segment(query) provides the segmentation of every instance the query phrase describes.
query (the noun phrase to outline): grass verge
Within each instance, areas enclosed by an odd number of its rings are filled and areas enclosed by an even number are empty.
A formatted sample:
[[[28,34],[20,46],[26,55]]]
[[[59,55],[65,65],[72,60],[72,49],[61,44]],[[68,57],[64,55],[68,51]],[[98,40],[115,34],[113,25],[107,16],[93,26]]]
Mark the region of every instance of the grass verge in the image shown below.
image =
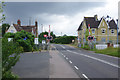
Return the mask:
[[[120,57],[120,48],[116,48],[111,47],[101,50],[95,50],[94,49],[95,53],[99,53],[112,56],[119,57]]]
[[[120,47],[118,48],[109,47],[110,48],[102,49],[102,50],[97,50],[97,49],[95,49],[95,46],[94,49],[92,49],[90,50],[90,49],[88,45],[86,45],[84,47],[83,46],[81,48],[86,50],[94,51],[95,53],[105,54],[105,55],[115,56],[115,57],[120,57]],[[80,48],[77,46],[77,44],[67,44],[67,45],[75,47],[75,48]],[[66,45],[66,44],[65,44]]]

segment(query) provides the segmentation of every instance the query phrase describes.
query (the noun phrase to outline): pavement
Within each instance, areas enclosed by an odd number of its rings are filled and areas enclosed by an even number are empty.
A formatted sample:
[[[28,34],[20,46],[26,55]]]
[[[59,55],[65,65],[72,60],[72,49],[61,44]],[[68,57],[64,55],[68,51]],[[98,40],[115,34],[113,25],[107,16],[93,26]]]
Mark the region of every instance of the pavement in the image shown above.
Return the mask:
[[[51,55],[50,62],[50,73],[49,78],[79,78],[79,77],[73,69],[67,62],[67,61],[63,59],[59,52],[56,50],[50,50],[50,57]]]

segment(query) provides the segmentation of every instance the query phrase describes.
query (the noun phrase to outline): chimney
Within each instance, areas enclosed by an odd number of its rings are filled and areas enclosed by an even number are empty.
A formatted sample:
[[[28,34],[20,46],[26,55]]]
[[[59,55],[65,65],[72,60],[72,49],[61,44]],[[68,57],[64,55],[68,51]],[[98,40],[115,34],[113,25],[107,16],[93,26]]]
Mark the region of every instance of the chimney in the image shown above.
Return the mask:
[[[98,14],[94,15],[95,21],[98,21],[98,16],[96,15]]]
[[[17,24],[19,26],[21,26],[21,22],[20,19],[18,19]]]

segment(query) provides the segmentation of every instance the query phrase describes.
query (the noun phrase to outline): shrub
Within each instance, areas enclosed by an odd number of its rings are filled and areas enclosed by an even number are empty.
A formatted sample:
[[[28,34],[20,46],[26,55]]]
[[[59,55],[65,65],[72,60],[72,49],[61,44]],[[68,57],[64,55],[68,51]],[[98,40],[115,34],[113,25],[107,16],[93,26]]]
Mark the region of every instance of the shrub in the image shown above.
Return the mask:
[[[18,43],[20,47],[21,46],[22,46],[24,50],[24,52],[32,51],[32,47],[34,44],[34,35],[33,35],[30,33],[22,30],[22,31],[15,33],[7,33],[3,36],[6,38],[13,38],[13,41]]]
[[[57,43],[65,44],[69,44],[72,43],[72,40],[75,40],[75,36],[63,36],[61,37],[55,38],[54,42]]]
[[[12,67],[13,66],[14,66],[19,59],[20,58],[19,54],[20,55],[21,52],[22,54],[23,49],[20,45],[19,47],[19,44],[15,42],[10,41],[9,43],[7,39],[8,38],[2,38],[2,78],[7,78],[11,76],[12,78],[11,74],[9,74]]]

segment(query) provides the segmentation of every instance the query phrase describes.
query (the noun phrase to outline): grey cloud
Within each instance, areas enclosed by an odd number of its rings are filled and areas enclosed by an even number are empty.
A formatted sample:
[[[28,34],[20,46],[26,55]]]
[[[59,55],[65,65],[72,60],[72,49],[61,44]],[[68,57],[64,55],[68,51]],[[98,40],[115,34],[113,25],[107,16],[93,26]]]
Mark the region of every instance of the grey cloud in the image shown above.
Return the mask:
[[[40,16],[36,16],[36,15],[44,13],[52,14],[63,15],[68,15],[72,17],[72,16],[77,14],[78,12],[82,12],[81,13],[93,8],[104,6],[107,3],[101,2],[8,2],[4,3],[7,5],[4,8],[5,15],[7,16],[6,18],[7,22],[10,22],[12,19],[14,23],[17,19],[21,19],[23,22],[23,24],[28,24],[29,17],[32,17],[33,22],[34,21],[36,17],[37,18]],[[39,19],[42,23],[46,23],[50,21],[45,22],[45,18],[44,20],[40,19]]]

